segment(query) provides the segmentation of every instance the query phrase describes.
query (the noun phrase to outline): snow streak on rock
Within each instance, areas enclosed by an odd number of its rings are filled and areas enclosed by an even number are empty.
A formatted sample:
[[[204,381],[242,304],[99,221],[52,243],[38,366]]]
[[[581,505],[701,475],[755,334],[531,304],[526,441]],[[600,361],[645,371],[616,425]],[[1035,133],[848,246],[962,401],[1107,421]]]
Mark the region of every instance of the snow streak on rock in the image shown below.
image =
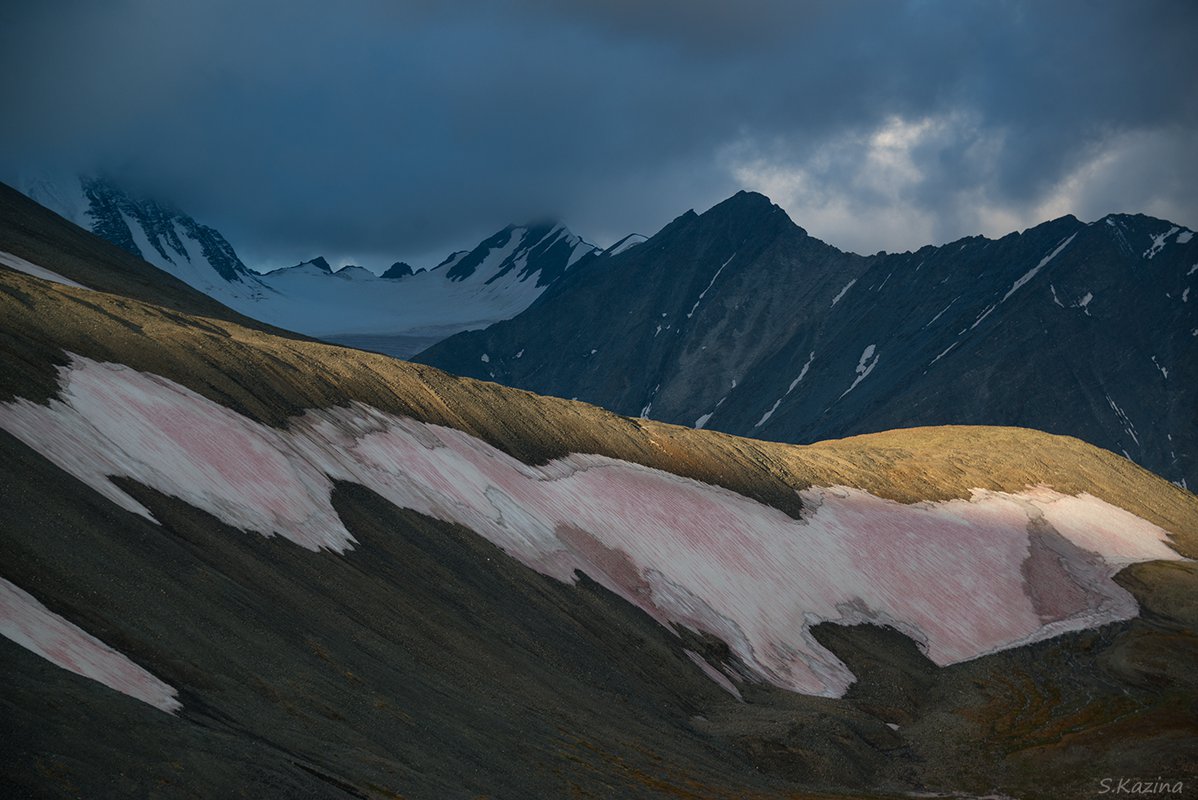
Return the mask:
[[[1035,266],[1014,282],[1000,302],[1004,302],[1011,297],[1011,295],[1032,279],[1050,262],[1073,241],[1077,234],[1074,233],[1062,241],[1052,252],[1047,255]]]
[[[839,396],[842,398],[854,389],[863,380],[872,372],[878,361],[875,344],[870,344],[864,350],[859,360],[856,370],[856,376],[852,384]]]
[[[725,267],[734,259],[736,254],[734,252],[719,268],[713,276],[707,286],[699,295],[691,309],[686,316],[690,319],[708,292],[713,286]]]
[[[181,708],[175,689],[164,683],[120,653],[49,610],[29,594],[5,579],[0,578],[0,634],[61,668],[101,683],[115,690],[171,713]]]
[[[1153,236],[1152,245],[1143,253],[1143,257],[1147,259],[1151,259],[1165,247],[1168,237],[1176,233],[1181,229],[1176,226],[1171,226],[1167,231],[1161,234]],[[1187,236],[1185,241],[1190,240]]]
[[[1109,578],[1128,561],[1177,558],[1160,528],[1091,496],[1067,497],[1042,487],[1011,495],[977,490],[970,500],[905,505],[850,488],[811,488],[801,493],[807,511],[800,520],[731,491],[639,465],[594,455],[573,454],[540,466],[529,466],[464,432],[386,414],[361,404],[306,412],[280,431],[255,423],[170,381],[125,367],[76,357],[61,372],[61,396],[45,407],[21,399],[0,406],[0,426],[124,508],[148,517],[147,511],[107,479],[124,475],[195,505],[237,528],[286,537],[307,548],[345,551],[354,541],[331,506],[332,480],[352,481],[368,487],[397,506],[468,527],[534,570],[569,583],[581,571],[668,627],[680,625],[722,638],[748,673],[783,689],[839,697],[854,679],[848,668],[811,636],[810,627],[823,621],[889,624],[913,637],[936,664],[950,664],[1069,631],[1127,618],[1137,613],[1134,598]]]
[[[758,428],[765,424],[777,409],[784,398],[790,394],[805,377],[814,359],[815,352],[811,351],[808,359],[801,369],[799,374],[789,385],[785,393],[775,401],[771,408],[767,410],[754,426],[754,428]]]
[[[831,306],[835,306],[856,282],[855,278],[847,283],[833,298],[831,302]]]

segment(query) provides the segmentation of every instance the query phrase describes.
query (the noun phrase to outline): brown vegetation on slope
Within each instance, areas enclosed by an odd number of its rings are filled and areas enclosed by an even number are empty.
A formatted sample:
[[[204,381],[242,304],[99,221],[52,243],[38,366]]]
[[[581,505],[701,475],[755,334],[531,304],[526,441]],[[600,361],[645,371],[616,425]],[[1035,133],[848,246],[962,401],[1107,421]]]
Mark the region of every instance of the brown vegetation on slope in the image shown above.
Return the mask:
[[[598,454],[633,462],[736,491],[797,516],[802,505],[795,491],[811,486],[846,485],[902,502],[967,498],[973,488],[1013,492],[1042,483],[1066,494],[1087,492],[1153,522],[1173,534],[1173,545],[1184,555],[1198,558],[1198,498],[1120,457],[1075,439],[1022,429],[953,426],[899,430],[804,446],[765,442],[615,415],[587,404],[541,396],[370,353],[276,334],[228,320],[188,314],[131,298],[71,288],[2,269],[0,273],[0,352],[7,366],[0,380],[0,394],[44,401],[57,392],[57,377],[50,365],[64,363],[66,351],[164,376],[254,419],[279,427],[303,410],[362,402],[382,410],[466,431],[528,463],[541,463],[573,452]]]

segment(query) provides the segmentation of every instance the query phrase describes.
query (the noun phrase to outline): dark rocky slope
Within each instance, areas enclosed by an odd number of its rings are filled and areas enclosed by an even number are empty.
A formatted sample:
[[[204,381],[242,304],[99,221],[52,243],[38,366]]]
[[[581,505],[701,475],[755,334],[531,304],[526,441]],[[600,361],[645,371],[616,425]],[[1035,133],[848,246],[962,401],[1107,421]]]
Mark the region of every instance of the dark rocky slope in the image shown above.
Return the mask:
[[[1185,229],[1147,216],[1113,215],[1088,225],[1068,216],[998,240],[975,237],[910,253],[856,257],[813,239],[763,196],[742,192],[700,216],[688,211],[644,244],[566,277],[521,315],[487,329],[460,334],[430,348],[415,359],[452,372],[602,405],[617,412],[795,444],[913,425],[968,424],[1014,425],[1071,435],[1125,456],[1182,485],[1198,486],[1198,245]]]

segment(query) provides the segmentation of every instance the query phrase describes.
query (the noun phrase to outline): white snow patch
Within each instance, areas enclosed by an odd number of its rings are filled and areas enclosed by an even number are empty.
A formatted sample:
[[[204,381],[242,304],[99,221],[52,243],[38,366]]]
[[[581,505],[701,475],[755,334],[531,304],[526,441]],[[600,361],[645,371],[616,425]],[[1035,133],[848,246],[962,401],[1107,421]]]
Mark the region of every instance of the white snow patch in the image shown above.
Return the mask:
[[[960,299],[960,295],[956,298],[955,298],[939,312],[927,323],[922,327],[927,328],[942,316],[956,301]]]
[[[489,363],[490,361],[489,354],[484,353],[481,357],[481,361],[484,363]]]
[[[1082,309],[1087,316],[1091,316],[1088,311],[1088,306],[1095,296],[1088,290],[1083,297],[1078,302],[1076,307]]]
[[[1193,232],[1187,229],[1178,234],[1175,240],[1175,244],[1186,244],[1193,238]]]
[[[1138,435],[1134,425],[1126,414],[1107,393],[1105,396],[1110,406],[1127,434],[1139,445]]]
[[[45,280],[76,288],[90,290],[90,288],[47,269],[7,252],[0,251],[0,263],[14,270]]]
[[[646,241],[646,237],[634,233],[625,237],[609,248],[606,252],[607,255],[612,256],[619,254]]]
[[[1144,252],[1142,258],[1152,259],[1166,245],[1168,237],[1176,233],[1181,229],[1176,226],[1172,226],[1169,230],[1162,234],[1156,235],[1152,237],[1153,241],[1149,249]]]
[[[950,352],[954,348],[956,347],[959,342],[954,342],[933,359],[929,366],[933,365]]]
[[[1198,272],[1198,262],[1197,264],[1192,265],[1188,271],[1187,270],[1186,276],[1188,277],[1192,275],[1196,272]]]
[[[1014,282],[1003,298],[996,303],[986,308],[969,328],[970,331],[979,325],[1002,303],[1008,299],[1019,289],[1031,280],[1066,247],[1070,244],[1077,234],[1075,232],[1060,243],[1034,267],[1030,269]]]
[[[777,409],[784,398],[792,392],[803,379],[807,373],[815,355],[814,351],[811,351],[808,359],[803,366],[799,374],[789,385],[782,397],[778,398],[770,409],[766,411],[759,421],[754,425],[754,429],[762,426],[773,414]],[[735,386],[735,380],[732,385]]]
[[[833,308],[839,301],[856,282],[857,279],[852,279],[832,298],[831,305]]]
[[[993,304],[986,308],[970,327],[969,331],[975,328],[994,311],[998,304]]]
[[[693,427],[696,429],[703,429],[708,421],[710,420],[714,413],[714,411],[702,415],[698,418],[696,420]]]
[[[725,267],[735,258],[736,253],[734,253],[718,269],[707,286],[699,295],[692,308],[686,315],[689,320],[707,293],[712,287]]]
[[[160,680],[125,656],[48,609],[30,594],[5,579],[0,578],[0,634],[55,665],[170,713],[182,708],[175,689]]]
[[[639,416],[640,418],[645,419],[649,417],[655,397],[660,388],[660,384],[657,384],[651,393],[648,403],[643,408]]]
[[[787,390],[787,394],[794,390],[797,385],[803,380],[813,362],[814,358],[815,352],[811,351],[807,360],[804,364],[799,374],[789,385]]]
[[[1062,308],[1066,307],[1059,299],[1055,290],[1055,286],[1050,283],[1050,287],[1053,303]]]
[[[1188,302],[1188,296],[1190,291],[1190,287],[1186,287],[1183,291],[1182,296],[1182,302]]]
[[[850,392],[863,380],[870,374],[878,362],[878,357],[875,353],[876,347],[874,343],[865,348],[859,360],[856,370],[857,376],[850,387],[844,391],[840,397],[841,399]]]
[[[518,359],[522,358],[522,357],[524,353],[524,349],[522,348],[519,352],[515,354],[514,358]]]
[[[1031,280],[1045,266],[1050,262],[1071,243],[1077,234],[1075,232],[1064,240],[1050,253],[1043,258],[1036,266],[1029,270],[1014,283],[1004,296],[1000,302],[1004,302],[1016,291]]]
[[[800,492],[805,512],[800,520],[732,491],[617,459],[576,453],[533,467],[462,431],[384,413],[360,403],[306,412],[279,430],[260,424],[164,378],[76,356],[60,372],[60,396],[44,405],[21,399],[0,404],[0,426],[118,505],[149,517],[149,513],[108,479],[121,475],[193,505],[238,529],[285,537],[307,548],[342,552],[355,544],[330,502],[334,480],[365,485],[396,506],[472,529],[532,569],[569,584],[582,572],[670,629],[682,626],[720,638],[755,677],[784,689],[831,697],[841,696],[855,678],[843,663],[809,634],[820,622],[888,624],[917,640],[933,662],[942,666],[1136,615],[1136,600],[1110,578],[1125,563],[1177,558],[1161,528],[1087,494],[1071,498],[1041,487],[1012,494],[976,489],[969,500],[902,504],[847,487],[811,487]],[[1060,566],[1030,573],[1024,568],[1030,557]],[[1041,532],[1040,519],[1074,546]],[[1034,597],[1052,597],[1048,615]]]
[[[573,245],[574,248],[567,261],[566,270],[571,267],[584,256],[597,251],[595,246],[577,237],[570,237],[578,240]]]
[[[774,403],[764,414],[758,422],[754,426],[755,429],[763,425],[769,419],[779,406],[783,398],[779,397]]]
[[[1168,369],[1160,365],[1155,355],[1151,356],[1152,362],[1156,367],[1162,374],[1165,379],[1168,379]]]

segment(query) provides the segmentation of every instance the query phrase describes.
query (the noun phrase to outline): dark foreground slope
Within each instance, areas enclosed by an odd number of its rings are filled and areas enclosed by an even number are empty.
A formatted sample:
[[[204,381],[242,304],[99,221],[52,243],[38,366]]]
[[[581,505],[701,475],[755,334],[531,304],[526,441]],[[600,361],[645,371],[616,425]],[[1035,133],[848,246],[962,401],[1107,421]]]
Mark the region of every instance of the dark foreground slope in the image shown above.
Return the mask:
[[[462,333],[432,347],[416,359],[459,374],[598,404],[621,413],[778,441],[801,443],[913,425],[968,424],[1014,425],[1070,435],[1128,457],[1175,482],[1198,487],[1198,241],[1178,225],[1140,215],[1112,215],[1087,225],[1070,215],[996,240],[974,237],[909,253],[857,257],[813,239],[761,195],[742,192],[699,216],[690,211],[642,245],[562,281],[520,316],[482,331]]]
[[[112,482],[75,479],[92,465],[71,463],[85,430],[62,428],[52,437],[0,432],[0,577],[178,691],[173,713],[62,668],[63,654],[40,657],[5,633],[0,639],[0,778],[9,796],[322,797],[877,797],[924,791],[1054,798],[1091,796],[1102,777],[1130,775],[1197,781],[1194,718],[1198,574],[1189,561],[1130,564],[1115,579],[1140,602],[1139,615],[940,667],[910,638],[887,626],[819,624],[810,630],[857,678],[841,699],[779,689],[736,656],[738,646],[683,624],[666,625],[622,594],[622,574],[647,591],[651,571],[616,551],[600,552],[576,583],[557,580],[468,528],[385,500],[388,484],[331,479],[330,504],[353,541],[347,548],[301,546],[283,526],[273,537],[229,523],[234,497],[195,497],[150,488],[171,467],[148,455],[165,440],[186,440],[214,466],[236,441],[204,438],[171,424],[148,420],[138,442],[112,441],[95,451],[111,455]],[[649,468],[720,503],[753,508],[781,530],[796,516],[814,538],[822,512],[840,496],[815,487],[869,493],[883,509],[874,538],[896,560],[919,543],[880,524],[885,516],[930,509],[978,489],[1017,494],[1036,484],[1100,501],[1171,534],[1169,552],[1198,556],[1198,500],[1126,461],[1072,439],[1013,429],[966,428],[901,431],[800,448],[624,418],[592,407],[446,375],[430,368],[296,339],[115,294],[77,289],[0,268],[0,408],[6,422],[85,410],[84,378],[95,374],[138,383],[276,432],[282,449],[305,429],[304,411],[346,414],[360,402],[452,443],[459,432],[531,467],[585,452]],[[1029,558],[1042,612],[1090,589]],[[399,477],[424,463],[416,450],[379,458]],[[96,286],[102,270],[86,275],[63,257],[54,272]],[[579,495],[578,520],[590,506],[619,506],[619,497]],[[538,533],[505,505],[515,535]],[[153,417],[153,397],[123,394]],[[212,475],[195,471],[194,487],[216,486]],[[451,493],[433,474],[415,483]],[[578,532],[557,531],[562,540],[586,544]],[[275,507],[276,523],[294,506]],[[731,564],[752,553],[727,552]]]

